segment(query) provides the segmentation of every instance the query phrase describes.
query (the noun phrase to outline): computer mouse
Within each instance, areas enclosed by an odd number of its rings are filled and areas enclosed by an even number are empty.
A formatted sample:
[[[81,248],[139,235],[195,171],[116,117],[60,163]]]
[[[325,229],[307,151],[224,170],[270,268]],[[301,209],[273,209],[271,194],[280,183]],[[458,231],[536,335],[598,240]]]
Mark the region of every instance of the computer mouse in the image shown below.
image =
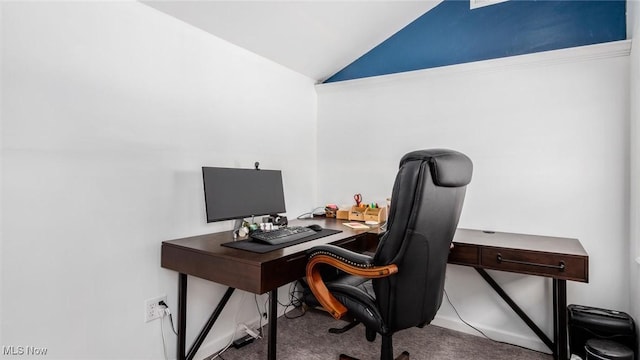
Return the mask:
[[[308,228],[317,232],[319,232],[323,230],[322,226],[321,226],[317,224],[307,225]]]

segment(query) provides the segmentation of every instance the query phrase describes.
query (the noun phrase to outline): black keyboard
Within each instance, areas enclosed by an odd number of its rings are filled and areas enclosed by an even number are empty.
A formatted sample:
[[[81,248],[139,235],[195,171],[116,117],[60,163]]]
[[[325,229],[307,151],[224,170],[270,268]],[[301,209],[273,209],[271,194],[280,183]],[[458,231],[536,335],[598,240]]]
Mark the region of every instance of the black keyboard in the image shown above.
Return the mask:
[[[317,233],[315,231],[306,227],[292,226],[293,227],[281,228],[276,230],[264,231],[255,231],[251,233],[250,237],[255,240],[273,245],[281,244],[308,237]]]

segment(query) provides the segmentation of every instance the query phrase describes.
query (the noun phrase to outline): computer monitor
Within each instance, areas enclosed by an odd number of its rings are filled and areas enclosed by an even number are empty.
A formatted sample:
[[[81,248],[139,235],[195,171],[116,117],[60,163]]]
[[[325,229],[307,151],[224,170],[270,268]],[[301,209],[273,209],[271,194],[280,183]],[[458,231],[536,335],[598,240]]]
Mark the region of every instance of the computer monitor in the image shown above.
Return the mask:
[[[246,169],[214,167],[202,167],[207,222],[211,222],[243,218],[262,215],[274,215],[285,212],[285,206],[283,186],[281,171],[277,170],[268,170]]]

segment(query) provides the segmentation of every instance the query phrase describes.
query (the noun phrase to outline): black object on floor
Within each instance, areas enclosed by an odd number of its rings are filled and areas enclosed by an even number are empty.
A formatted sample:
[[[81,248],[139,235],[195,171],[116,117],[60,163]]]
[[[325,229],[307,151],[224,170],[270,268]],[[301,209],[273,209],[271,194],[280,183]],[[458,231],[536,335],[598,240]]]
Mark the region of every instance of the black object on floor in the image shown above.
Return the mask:
[[[253,342],[255,340],[252,336],[248,335],[244,335],[246,336],[240,338],[233,341],[233,344],[234,348],[238,349]]]
[[[614,341],[601,339],[591,339],[586,342],[585,348],[586,356],[585,360],[634,360],[634,354],[632,350],[625,346]]]
[[[568,306],[569,340],[570,353],[575,354],[584,359],[586,358],[585,346],[588,340],[593,339],[603,339],[610,340],[625,346],[635,352],[637,348],[637,340],[634,320],[627,314],[623,312],[580,305],[573,304]]]

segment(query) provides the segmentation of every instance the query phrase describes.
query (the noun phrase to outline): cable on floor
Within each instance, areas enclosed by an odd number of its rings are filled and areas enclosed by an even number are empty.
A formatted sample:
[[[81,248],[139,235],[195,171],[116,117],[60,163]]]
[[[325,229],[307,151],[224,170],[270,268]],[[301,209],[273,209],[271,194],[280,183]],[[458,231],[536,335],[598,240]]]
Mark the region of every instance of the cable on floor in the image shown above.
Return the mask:
[[[267,314],[266,310],[266,306],[265,304],[265,309],[264,313],[260,308],[257,297],[259,296],[256,294],[254,294],[254,299],[259,316],[259,326],[258,331],[259,329],[259,334],[262,338],[263,334],[262,328],[263,326],[262,324],[263,314]]]
[[[242,294],[239,304],[234,315],[233,322],[235,326],[228,343],[225,347],[207,359],[212,360],[218,358],[224,360],[221,356],[233,343],[235,336],[236,333],[240,325],[237,321],[237,319],[239,312],[242,307],[245,298],[246,292],[243,291]]]
[[[491,341],[496,343],[509,345],[517,347],[522,349],[531,351],[536,352],[542,354],[548,354],[544,352],[523,346],[493,339],[488,336],[483,332],[463,319],[456,308],[451,301],[445,288],[444,290],[444,294],[449,304],[453,309],[459,319],[466,325],[481,334],[485,338]]]
[[[166,347],[166,343],[164,333],[164,326],[163,321],[164,317],[162,315],[160,318],[161,333],[163,349],[163,352],[165,360],[168,360],[167,352]]]
[[[224,360],[221,356],[233,343],[234,338],[240,324],[237,323],[237,318],[245,298],[246,292],[242,292],[242,295],[238,306],[234,315],[233,322],[235,325],[234,330],[229,341],[225,347],[209,357],[207,359],[212,360],[218,358]],[[165,307],[165,313],[169,315],[170,320],[171,328],[175,335],[177,336],[178,334],[174,327],[173,317],[169,307],[164,301],[160,301],[158,304]],[[166,343],[164,331],[164,316],[161,316],[161,332],[163,345],[164,359],[168,360],[166,348]]]
[[[298,308],[302,307],[303,301],[298,295],[304,293],[300,290],[298,290],[298,280],[290,284],[289,291],[289,304],[283,304],[278,301],[279,305],[284,306],[284,314],[285,318],[290,319],[295,319],[301,317],[305,315],[306,311],[303,309],[301,314],[293,316],[288,315],[287,309],[291,307]]]

